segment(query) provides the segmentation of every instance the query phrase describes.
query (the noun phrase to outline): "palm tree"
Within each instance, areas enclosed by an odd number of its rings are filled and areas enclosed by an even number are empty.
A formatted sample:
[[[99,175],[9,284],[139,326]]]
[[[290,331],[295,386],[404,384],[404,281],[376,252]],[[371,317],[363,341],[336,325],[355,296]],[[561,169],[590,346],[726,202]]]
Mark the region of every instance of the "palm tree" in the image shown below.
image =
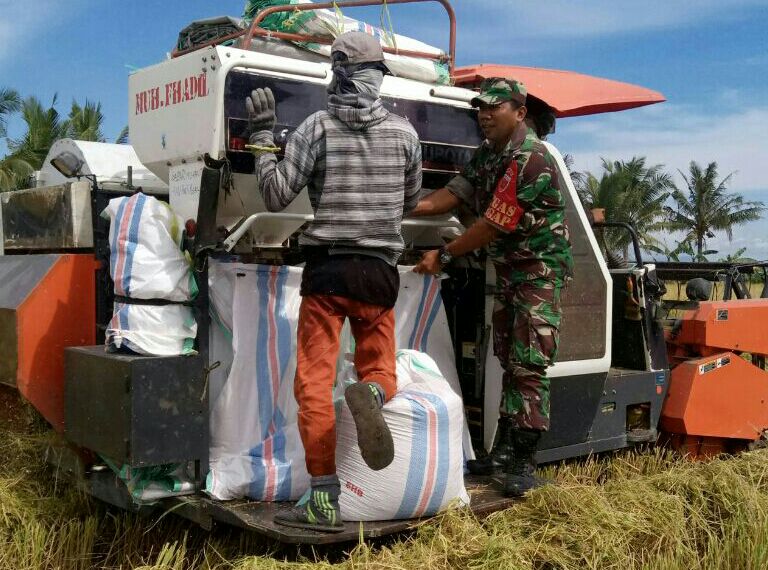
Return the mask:
[[[39,170],[52,144],[59,138],[66,136],[67,132],[67,123],[62,121],[55,108],[56,100],[55,95],[49,108],[44,107],[36,97],[32,96],[23,101],[21,107],[21,115],[26,125],[26,132],[21,138],[9,141],[8,145],[13,155],[29,164],[35,170]]]
[[[0,159],[0,191],[7,191],[15,188],[32,173],[32,167],[25,160],[12,153]],[[22,104],[20,96],[15,90],[4,88],[0,90],[0,136],[5,137],[7,134],[7,116],[19,110]]]
[[[0,159],[0,192],[4,192],[13,190],[23,187],[34,169],[29,163],[14,154],[10,154]]]
[[[115,141],[115,144],[129,144],[129,127],[126,125],[121,131]]]
[[[679,171],[687,186],[687,193],[675,188],[672,194],[674,206],[666,208],[670,229],[687,232],[684,238],[696,244],[696,261],[702,258],[707,239],[714,237],[714,231],[725,231],[730,242],[732,238],[733,227],[759,219],[765,208],[762,202],[752,201],[745,201],[741,195],[727,191],[727,186],[732,178],[733,173],[718,181],[717,162],[710,162],[704,170],[693,160],[689,166],[689,175]]]
[[[101,127],[103,122],[103,114],[101,110],[101,104],[92,102],[86,99],[85,105],[82,107],[75,101],[73,101],[70,113],[66,123],[66,131],[68,137],[78,140],[104,142],[105,140],[101,131]]]
[[[14,112],[18,111],[21,105],[21,100],[18,94],[15,90],[4,88],[0,89],[0,136],[4,137],[7,133],[6,129],[7,125],[7,115]]]
[[[585,184],[587,177],[587,173],[575,170],[575,161],[574,156],[566,152],[563,156],[563,160],[567,170],[572,180],[574,185],[577,189]]]
[[[577,185],[577,191],[586,209],[603,208],[605,212],[605,220],[611,222],[627,222],[633,225],[643,248],[652,250],[659,243],[652,233],[664,228],[664,204],[674,186],[671,177],[662,170],[662,165],[646,166],[644,157],[634,157],[628,161],[610,161],[602,159],[603,172],[599,179],[591,173],[587,172],[582,182]],[[622,251],[626,259],[631,238],[627,232],[618,230],[598,232],[607,253],[615,251]]]
[[[65,137],[81,140],[102,142],[106,140],[101,131],[103,116],[100,103],[86,100],[83,107],[73,100],[69,115],[66,120],[62,120],[56,108],[57,97],[55,95],[49,108],[44,107],[36,97],[30,97],[22,101],[14,90],[0,90],[0,134],[5,135],[5,114],[19,110],[26,125],[26,132],[22,137],[8,141],[9,154],[0,161],[0,190],[4,191],[23,187],[34,170],[40,169],[51,146],[57,139]],[[127,140],[127,126],[120,135],[120,139]]]

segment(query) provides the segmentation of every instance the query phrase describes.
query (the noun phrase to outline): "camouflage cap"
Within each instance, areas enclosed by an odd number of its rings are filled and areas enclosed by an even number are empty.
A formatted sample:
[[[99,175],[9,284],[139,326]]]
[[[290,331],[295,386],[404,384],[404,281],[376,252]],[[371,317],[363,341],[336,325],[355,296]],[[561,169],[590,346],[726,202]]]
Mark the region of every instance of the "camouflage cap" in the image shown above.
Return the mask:
[[[527,90],[523,83],[515,80],[498,77],[484,79],[480,86],[480,94],[471,100],[471,106],[478,107],[482,103],[494,105],[507,101],[514,101],[521,105],[526,105]]]

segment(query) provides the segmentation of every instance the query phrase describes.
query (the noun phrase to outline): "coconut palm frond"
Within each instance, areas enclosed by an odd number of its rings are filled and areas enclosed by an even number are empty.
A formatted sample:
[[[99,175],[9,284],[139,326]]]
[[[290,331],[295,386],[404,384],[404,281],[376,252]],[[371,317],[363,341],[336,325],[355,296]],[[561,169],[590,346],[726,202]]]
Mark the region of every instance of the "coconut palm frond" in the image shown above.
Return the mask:
[[[28,162],[16,155],[12,154],[0,159],[0,190],[2,192],[15,190],[26,186],[26,182],[34,169]]]
[[[618,221],[631,223],[635,228],[642,245],[655,246],[659,241],[651,232],[658,231],[665,226],[669,219],[665,211],[665,203],[673,187],[671,177],[663,171],[663,165],[647,165],[645,157],[634,157],[627,161],[610,161],[603,157],[601,161],[603,170],[599,177],[591,173],[586,173],[586,183],[580,188],[579,195],[587,208],[604,208],[606,221]],[[607,229],[604,233],[606,247],[626,251],[630,243],[630,236],[624,231]]]
[[[116,144],[129,144],[129,127],[126,125],[121,131],[115,141]]]
[[[67,133],[69,137],[78,140],[104,142],[105,139],[101,131],[102,124],[104,119],[100,103],[87,100],[82,108],[76,101],[73,101],[69,116],[67,122]]]
[[[696,251],[695,260],[704,258],[707,238],[712,236],[712,231],[724,231],[730,241],[733,236],[733,229],[737,226],[759,219],[765,210],[764,203],[756,201],[747,201],[740,195],[727,190],[734,173],[729,174],[720,180],[716,162],[711,162],[703,168],[693,160],[689,166],[689,173],[679,172],[685,183],[687,192],[675,188],[671,195],[675,206],[674,212],[668,211],[670,222],[675,229],[685,231],[691,241],[695,244]]]
[[[7,120],[7,116],[18,111],[21,105],[21,99],[18,93],[14,90],[6,88],[0,88],[0,136],[6,136]]]
[[[40,169],[47,153],[54,141],[67,135],[66,122],[62,122],[58,113],[55,108],[56,97],[52,100],[52,105],[46,108],[36,97],[29,97],[23,101],[20,108],[21,116],[26,125],[26,133],[18,139],[9,140],[8,146],[11,153],[30,164],[34,170]]]

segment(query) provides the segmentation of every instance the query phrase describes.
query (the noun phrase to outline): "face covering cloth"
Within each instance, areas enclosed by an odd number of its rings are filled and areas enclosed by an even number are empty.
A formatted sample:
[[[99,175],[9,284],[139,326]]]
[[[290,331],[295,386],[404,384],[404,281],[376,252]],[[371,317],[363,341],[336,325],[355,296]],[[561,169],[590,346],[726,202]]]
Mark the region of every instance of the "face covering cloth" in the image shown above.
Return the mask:
[[[328,92],[331,94],[341,95],[350,94],[360,94],[369,96],[375,99],[379,97],[380,90],[383,79],[383,72],[378,69],[370,67],[353,69],[353,66],[345,66],[334,61],[333,71],[334,75],[332,80],[328,87]]]

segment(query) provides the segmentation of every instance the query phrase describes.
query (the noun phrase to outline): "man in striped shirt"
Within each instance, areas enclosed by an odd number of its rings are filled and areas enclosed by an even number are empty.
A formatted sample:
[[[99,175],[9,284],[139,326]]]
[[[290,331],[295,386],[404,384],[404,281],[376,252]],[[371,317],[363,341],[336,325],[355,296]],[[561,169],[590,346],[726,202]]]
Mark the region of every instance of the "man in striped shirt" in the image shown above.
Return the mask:
[[[275,103],[270,89],[256,89],[246,101],[252,129],[249,142],[257,149],[255,170],[259,180],[259,190],[268,211],[281,211],[306,187],[315,217],[299,238],[306,260],[301,287],[302,302],[299,314],[295,395],[299,406],[298,421],[312,487],[309,501],[275,517],[275,521],[284,525],[333,532],[343,530],[338,500],[340,489],[335,462],[336,432],[332,396],[341,327],[348,317],[356,343],[355,366],[360,381],[346,389],[345,398],[355,420],[361,455],[372,470],[384,469],[394,457],[393,441],[380,409],[396,391],[394,314],[393,309],[400,284],[396,263],[404,248],[401,232],[401,219],[417,205],[421,182],[421,149],[415,129],[404,119],[385,110],[378,95],[386,68],[380,43],[367,33],[351,32],[338,37],[332,47],[333,80],[329,86],[328,109],[309,116],[289,137],[281,163],[268,149],[274,145]]]

